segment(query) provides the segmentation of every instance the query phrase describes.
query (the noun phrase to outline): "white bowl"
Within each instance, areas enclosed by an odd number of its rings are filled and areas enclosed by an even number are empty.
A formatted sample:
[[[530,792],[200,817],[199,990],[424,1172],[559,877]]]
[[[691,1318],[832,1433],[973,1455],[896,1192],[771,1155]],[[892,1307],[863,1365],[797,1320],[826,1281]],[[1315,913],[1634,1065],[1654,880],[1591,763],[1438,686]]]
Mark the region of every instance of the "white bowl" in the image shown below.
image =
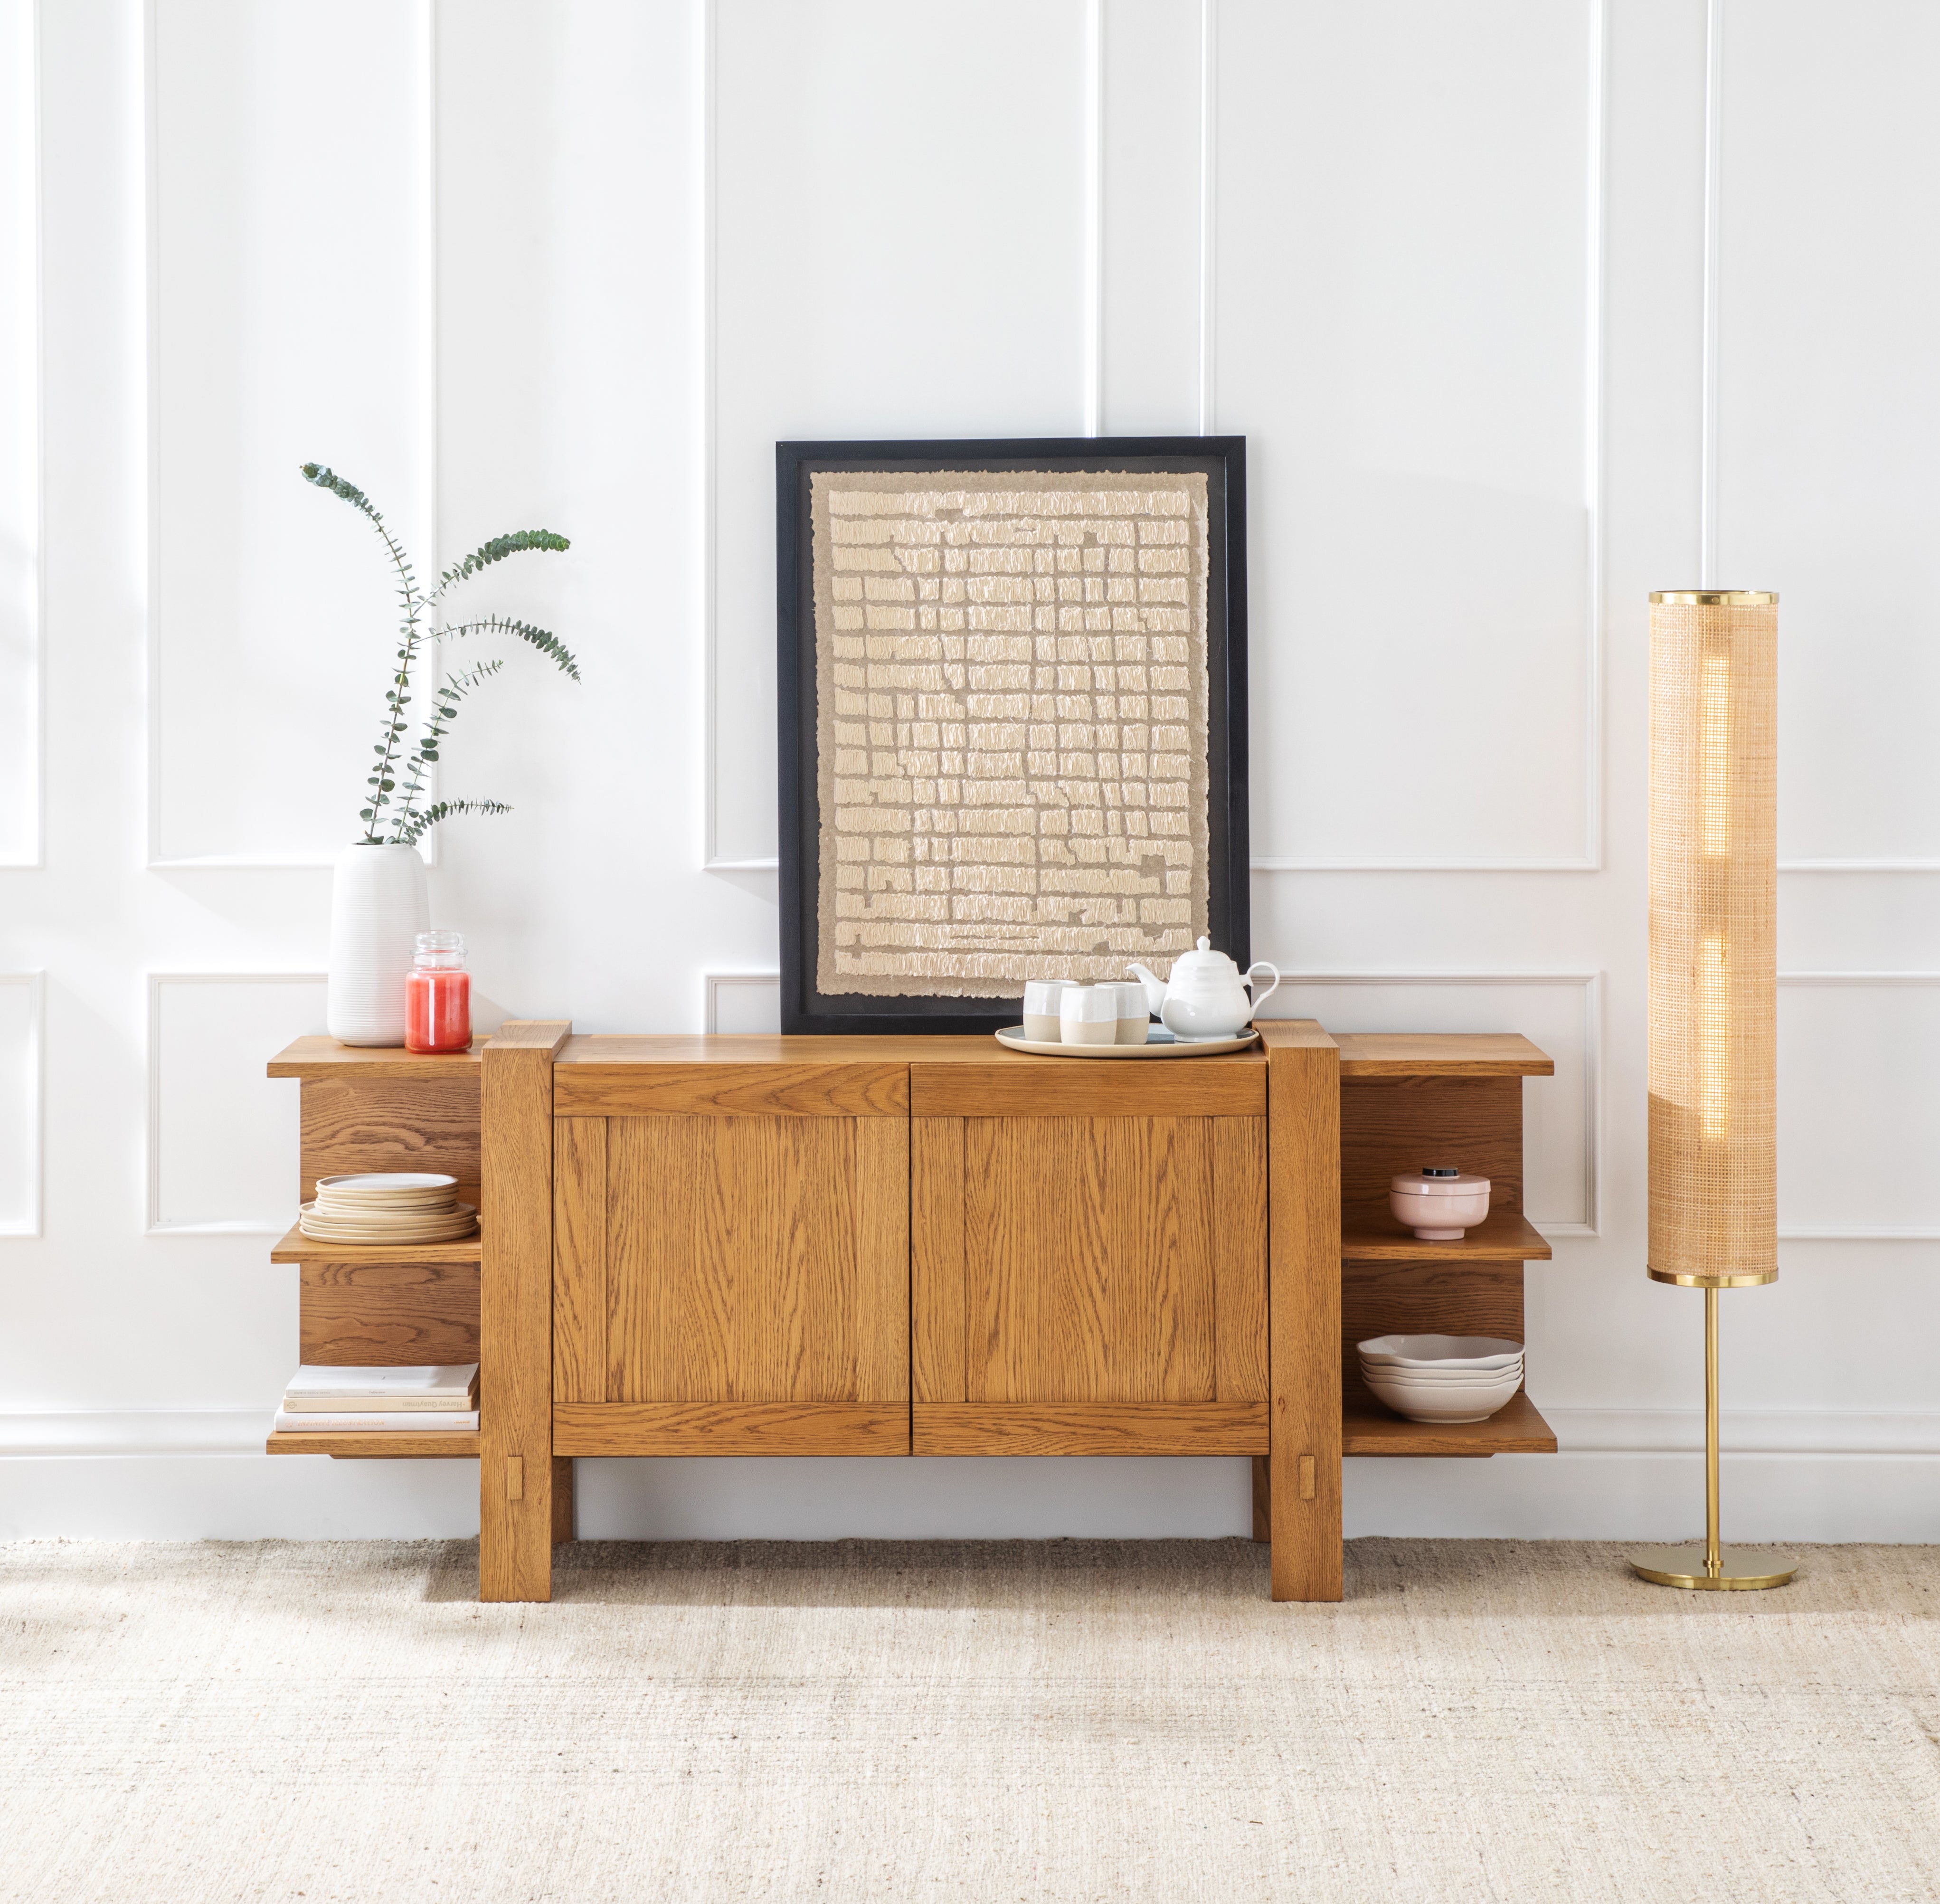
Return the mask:
[[[1404,1418],[1425,1423],[1451,1424],[1481,1421],[1496,1413],[1511,1400],[1521,1385],[1519,1370],[1494,1384],[1457,1385],[1391,1380],[1374,1373],[1367,1376],[1368,1386],[1379,1399]]]
[[[1427,1335],[1390,1335],[1368,1339],[1356,1345],[1363,1359],[1403,1368],[1465,1368],[1476,1370],[1499,1368],[1524,1356],[1524,1344],[1501,1338]]]
[[[1370,1380],[1378,1378],[1398,1383],[1452,1388],[1497,1386],[1505,1378],[1520,1378],[1524,1372],[1524,1364],[1520,1360],[1500,1370],[1437,1372],[1416,1369],[1399,1369],[1389,1365],[1363,1362],[1360,1364],[1363,1378]]]

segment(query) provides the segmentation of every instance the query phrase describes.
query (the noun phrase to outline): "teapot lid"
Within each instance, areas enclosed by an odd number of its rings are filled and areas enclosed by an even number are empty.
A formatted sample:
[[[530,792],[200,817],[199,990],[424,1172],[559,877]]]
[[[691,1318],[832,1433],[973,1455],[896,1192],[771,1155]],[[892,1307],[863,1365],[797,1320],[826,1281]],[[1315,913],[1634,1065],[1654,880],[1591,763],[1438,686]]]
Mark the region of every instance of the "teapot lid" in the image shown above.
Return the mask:
[[[1234,961],[1225,954],[1211,950],[1209,938],[1202,935],[1197,940],[1196,950],[1180,954],[1175,960],[1172,969],[1172,979],[1176,983],[1182,975],[1224,969],[1236,972],[1237,969]]]

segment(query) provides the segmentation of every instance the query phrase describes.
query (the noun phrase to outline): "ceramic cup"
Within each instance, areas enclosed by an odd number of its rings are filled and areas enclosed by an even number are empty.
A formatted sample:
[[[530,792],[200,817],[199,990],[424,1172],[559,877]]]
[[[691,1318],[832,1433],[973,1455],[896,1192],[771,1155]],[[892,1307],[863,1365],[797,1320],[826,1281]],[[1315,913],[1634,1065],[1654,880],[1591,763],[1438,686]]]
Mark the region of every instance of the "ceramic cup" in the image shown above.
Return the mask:
[[[1059,1002],[1060,1039],[1063,1043],[1110,1045],[1118,1042],[1119,1002],[1115,987],[1072,985],[1061,993]]]
[[[1115,1042],[1122,1045],[1142,1045],[1147,1042],[1151,1019],[1143,985],[1137,981],[1113,981],[1100,985],[1099,989],[1115,992],[1118,998],[1117,1027]]]
[[[1025,989],[1023,1009],[1023,1036],[1031,1042],[1056,1042],[1060,1040],[1059,1007],[1061,994],[1073,988],[1073,981],[1063,980],[1027,981]]]

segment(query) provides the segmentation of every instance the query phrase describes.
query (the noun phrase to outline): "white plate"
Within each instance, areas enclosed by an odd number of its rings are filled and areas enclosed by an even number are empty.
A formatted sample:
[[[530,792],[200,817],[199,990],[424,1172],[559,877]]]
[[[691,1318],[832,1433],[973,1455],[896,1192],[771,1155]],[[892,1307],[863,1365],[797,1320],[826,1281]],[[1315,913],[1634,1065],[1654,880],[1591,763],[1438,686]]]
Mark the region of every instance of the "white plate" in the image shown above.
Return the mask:
[[[1188,1040],[1176,1039],[1168,1033],[1143,1045],[1087,1045],[1027,1039],[1020,1025],[997,1030],[993,1036],[1008,1048],[1030,1054],[1067,1057],[1103,1059],[1181,1058],[1240,1051],[1254,1044],[1258,1034],[1250,1027],[1232,1038]]]
[[[313,1203],[300,1206],[298,1228],[304,1235],[314,1240],[358,1245],[409,1244],[453,1242],[469,1237],[476,1230],[475,1207],[463,1203],[432,1217],[400,1216],[384,1221],[342,1219],[332,1212],[319,1215]]]
[[[1485,1420],[1507,1405],[1520,1388],[1520,1383],[1473,1390],[1438,1385],[1429,1387],[1369,1383],[1370,1390],[1386,1405],[1405,1418],[1429,1423],[1454,1424]]]
[[[1355,1345],[1364,1359],[1405,1368],[1435,1368],[1484,1370],[1502,1368],[1524,1355],[1524,1344],[1502,1338],[1426,1335],[1391,1335],[1368,1339]]]
[[[450,1175],[412,1173],[368,1173],[337,1175],[318,1179],[318,1188],[337,1192],[382,1195],[392,1193],[449,1191],[456,1188],[456,1178]]]

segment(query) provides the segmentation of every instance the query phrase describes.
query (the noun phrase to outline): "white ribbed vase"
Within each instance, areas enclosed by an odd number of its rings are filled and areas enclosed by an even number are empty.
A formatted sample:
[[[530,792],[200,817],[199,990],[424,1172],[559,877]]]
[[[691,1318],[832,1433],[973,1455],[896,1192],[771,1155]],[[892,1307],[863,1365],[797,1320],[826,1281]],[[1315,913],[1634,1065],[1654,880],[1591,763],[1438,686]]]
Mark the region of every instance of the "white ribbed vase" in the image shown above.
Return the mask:
[[[427,881],[423,859],[413,846],[357,844],[345,848],[337,857],[334,874],[326,1021],[330,1035],[346,1045],[401,1047],[405,1038],[405,980],[413,965],[416,935],[429,929]]]

